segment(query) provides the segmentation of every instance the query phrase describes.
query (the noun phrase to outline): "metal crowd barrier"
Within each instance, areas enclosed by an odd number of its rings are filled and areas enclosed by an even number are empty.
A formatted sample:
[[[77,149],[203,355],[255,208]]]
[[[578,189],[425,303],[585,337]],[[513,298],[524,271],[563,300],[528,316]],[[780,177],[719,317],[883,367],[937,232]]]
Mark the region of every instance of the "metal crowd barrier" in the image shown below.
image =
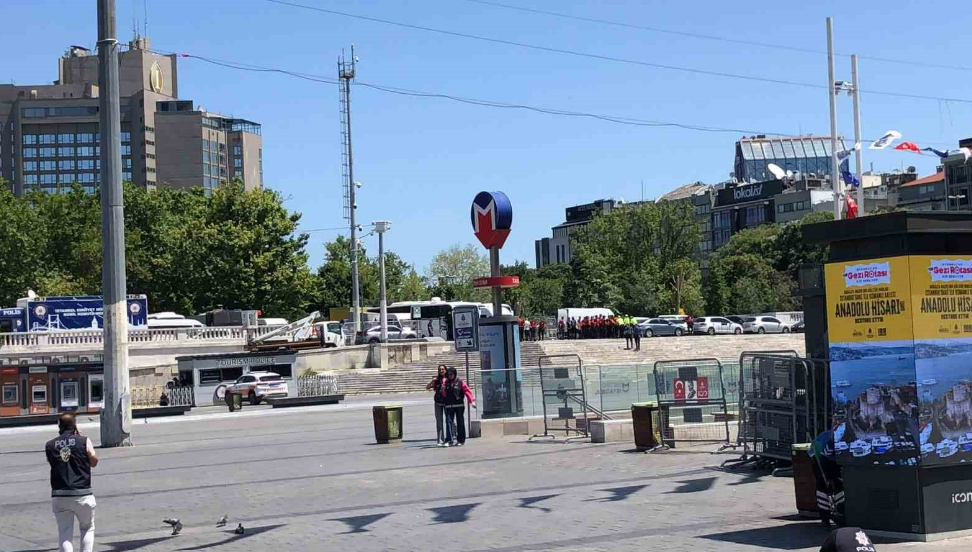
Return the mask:
[[[758,354],[744,353],[741,358],[740,435],[738,439],[744,447],[741,459],[727,461],[723,465],[737,466],[753,462],[791,461],[792,447],[795,443],[809,442],[817,434],[820,427],[815,404],[818,399],[816,382],[817,372],[813,363],[788,351],[783,354]]]
[[[134,387],[130,390],[133,408],[151,408],[160,406],[161,398],[163,391],[166,395],[168,400],[168,406],[193,406],[194,402],[194,394],[192,386],[179,386],[169,387],[165,385],[148,387]]]
[[[541,356],[538,360],[541,392],[543,407],[544,433],[530,438],[557,438],[550,432],[563,431],[566,437],[565,442],[575,439],[590,438],[589,423],[591,414],[604,418],[609,418],[588,403],[587,399],[584,369],[581,357],[575,354]],[[582,412],[583,423],[579,423],[575,408],[579,408]],[[563,422],[563,427],[551,422]],[[571,432],[577,436],[571,437]]]
[[[338,389],[337,376],[318,374],[299,376],[297,379],[297,397],[303,397],[324,396],[340,394]]]
[[[723,448],[730,446],[730,436],[728,404],[722,363],[714,358],[695,359],[655,362],[651,376],[654,380],[656,398],[660,413],[662,442],[665,446],[674,448],[677,442],[723,443]]]
[[[745,400],[748,394],[753,394],[753,379],[745,377],[753,372],[751,366],[757,356],[766,355],[789,356],[796,358],[800,355],[794,350],[772,350],[768,351],[745,351],[740,355],[738,381],[736,385],[737,399],[738,428],[735,447],[744,447],[747,440],[753,437],[753,426],[746,417]]]

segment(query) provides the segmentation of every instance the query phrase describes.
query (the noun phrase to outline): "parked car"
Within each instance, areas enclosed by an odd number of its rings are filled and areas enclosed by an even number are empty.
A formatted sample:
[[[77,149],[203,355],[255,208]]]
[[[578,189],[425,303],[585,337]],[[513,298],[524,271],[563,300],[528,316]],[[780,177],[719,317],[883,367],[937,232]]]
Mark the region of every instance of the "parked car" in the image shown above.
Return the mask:
[[[701,317],[695,319],[693,326],[693,333],[713,335],[718,333],[725,334],[743,334],[743,329],[741,325],[731,321],[727,318],[723,317]]]
[[[790,331],[796,333],[804,333],[805,331],[805,321],[801,321],[794,324],[790,327]]]
[[[685,332],[682,326],[669,320],[658,318],[652,318],[638,324],[642,331],[642,335],[647,338],[655,336],[682,336]]]
[[[402,326],[396,321],[388,320],[388,339],[393,340],[414,339],[418,338],[416,331],[410,328],[406,328]],[[358,333],[356,340],[356,344],[372,344],[381,342],[381,325],[376,325]]]
[[[779,319],[769,316],[757,316],[755,317],[747,317],[744,319],[743,330],[747,333],[756,333],[760,334],[769,333],[790,333],[790,327],[784,324]]]
[[[252,405],[256,405],[266,398],[277,397],[287,397],[289,393],[287,384],[279,374],[271,372],[250,372],[238,378],[230,387],[229,391],[235,394],[239,394],[247,398]]]
[[[728,316],[724,317],[727,318],[731,321],[740,325],[744,325],[745,323],[745,317],[741,316]]]
[[[676,326],[681,328],[684,333],[689,333],[688,321],[688,315],[660,315],[658,318],[669,322]]]

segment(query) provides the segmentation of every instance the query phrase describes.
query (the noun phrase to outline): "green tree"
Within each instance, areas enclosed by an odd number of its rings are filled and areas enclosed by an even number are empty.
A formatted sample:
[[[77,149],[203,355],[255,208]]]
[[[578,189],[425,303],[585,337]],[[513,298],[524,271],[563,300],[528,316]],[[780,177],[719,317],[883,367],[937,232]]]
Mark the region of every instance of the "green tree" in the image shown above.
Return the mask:
[[[490,271],[488,257],[482,253],[481,248],[470,244],[464,246],[457,244],[445,250],[438,252],[433,258],[427,272],[428,279],[435,282],[431,290],[433,294],[447,300],[485,302],[489,300],[489,290],[474,289],[472,285],[473,279],[489,275]]]
[[[701,232],[690,204],[683,202],[664,202],[660,203],[624,207],[605,215],[597,215],[588,225],[573,236],[573,257],[571,265],[571,277],[565,286],[565,299],[573,306],[604,306],[635,315],[656,314],[675,307],[683,296],[694,301],[693,308],[699,308],[701,293],[697,267],[690,271],[685,268],[697,262]]]

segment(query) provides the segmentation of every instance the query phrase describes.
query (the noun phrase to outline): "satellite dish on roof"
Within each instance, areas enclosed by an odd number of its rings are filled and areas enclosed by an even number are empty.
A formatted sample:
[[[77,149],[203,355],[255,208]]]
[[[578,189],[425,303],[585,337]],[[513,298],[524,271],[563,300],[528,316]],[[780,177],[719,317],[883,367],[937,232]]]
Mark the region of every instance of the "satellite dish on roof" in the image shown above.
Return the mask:
[[[786,172],[782,168],[775,164],[769,163],[766,168],[776,179],[782,179],[786,176]]]

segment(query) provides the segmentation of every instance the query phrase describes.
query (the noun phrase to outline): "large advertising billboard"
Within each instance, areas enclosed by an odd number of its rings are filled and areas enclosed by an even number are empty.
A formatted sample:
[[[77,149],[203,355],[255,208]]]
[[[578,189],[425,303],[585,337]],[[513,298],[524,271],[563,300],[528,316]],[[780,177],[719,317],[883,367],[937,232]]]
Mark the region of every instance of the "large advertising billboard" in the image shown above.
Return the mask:
[[[826,280],[832,391],[835,417],[835,446],[840,463],[856,465],[917,465],[918,459],[917,397],[909,257],[875,258],[864,262],[831,263],[826,266]]]
[[[59,297],[38,301],[29,301],[27,307],[27,323],[29,331],[34,332],[97,329],[104,329],[104,313],[102,297]],[[127,312],[128,324],[130,328],[146,327],[148,311],[146,298],[128,298],[127,303]]]
[[[911,277],[917,388],[920,407],[919,418],[922,465],[941,465],[972,461],[972,353],[972,256],[911,256]]]

